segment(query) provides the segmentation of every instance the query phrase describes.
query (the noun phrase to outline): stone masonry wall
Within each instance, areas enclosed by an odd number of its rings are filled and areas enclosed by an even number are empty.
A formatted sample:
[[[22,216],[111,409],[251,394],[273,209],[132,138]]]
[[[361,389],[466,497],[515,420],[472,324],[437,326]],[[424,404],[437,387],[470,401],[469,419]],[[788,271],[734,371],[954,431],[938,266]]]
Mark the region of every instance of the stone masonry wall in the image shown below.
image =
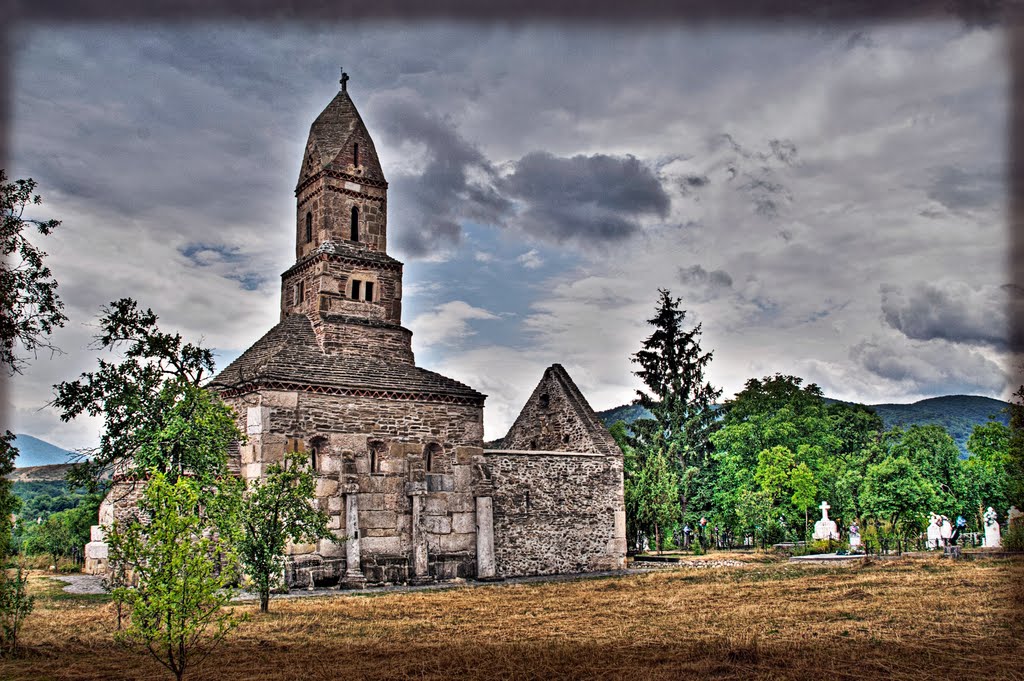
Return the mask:
[[[495,490],[493,498],[494,538],[497,574],[507,577],[525,575],[568,573],[624,568],[626,552],[622,457],[593,454],[488,450],[483,455],[489,466]]]
[[[248,442],[239,448],[241,475],[250,480],[265,474],[268,466],[281,460],[290,447],[316,452],[316,504],[329,515],[329,528],[337,539],[291,546],[287,580],[294,585],[307,585],[311,575],[315,583],[334,584],[346,572],[345,541],[352,534],[345,521],[345,494],[358,494],[361,570],[370,583],[403,582],[411,578],[413,490],[419,490],[421,529],[425,535],[430,575],[436,578],[470,577],[475,574],[475,513],[473,493],[474,468],[482,464],[482,406],[348,397],[302,392],[264,390],[225,400],[245,416]],[[432,470],[426,470],[426,448],[433,447]]]

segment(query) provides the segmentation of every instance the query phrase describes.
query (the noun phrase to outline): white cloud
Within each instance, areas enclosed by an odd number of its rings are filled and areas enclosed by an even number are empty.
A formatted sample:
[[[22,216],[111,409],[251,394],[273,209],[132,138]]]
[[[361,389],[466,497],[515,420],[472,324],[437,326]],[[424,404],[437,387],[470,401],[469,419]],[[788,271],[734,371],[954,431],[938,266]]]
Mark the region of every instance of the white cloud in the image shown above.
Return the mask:
[[[537,269],[543,265],[543,260],[536,249],[532,249],[517,257],[517,262],[527,269]]]
[[[498,316],[484,309],[473,306],[461,300],[456,300],[439,305],[432,311],[421,314],[413,319],[408,326],[414,331],[414,347],[417,351],[440,344],[460,346],[467,338],[475,333],[468,322],[478,320],[496,320]]]

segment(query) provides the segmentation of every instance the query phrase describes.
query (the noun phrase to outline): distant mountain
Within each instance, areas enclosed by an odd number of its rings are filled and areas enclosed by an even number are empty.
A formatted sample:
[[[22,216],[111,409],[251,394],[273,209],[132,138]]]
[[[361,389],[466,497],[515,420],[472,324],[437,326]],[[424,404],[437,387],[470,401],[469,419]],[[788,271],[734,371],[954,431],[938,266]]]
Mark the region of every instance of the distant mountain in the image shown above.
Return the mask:
[[[1003,401],[981,396],[952,395],[926,399],[910,404],[885,404],[870,405],[882,419],[886,429],[921,424],[936,424],[945,427],[962,451],[966,455],[966,443],[975,425],[987,423],[990,419],[1009,425],[1008,411],[1009,403]]]
[[[41,466],[67,463],[74,453],[32,436],[24,434],[16,434],[13,445],[18,448],[19,454],[15,462],[19,468]]]
[[[23,467],[16,468],[14,472],[7,477],[14,482],[18,483],[39,482],[63,482],[68,471],[72,468],[73,464],[53,464],[41,466]]]
[[[945,427],[962,452],[966,455],[966,443],[975,425],[983,424],[992,419],[1008,425],[1008,402],[981,396],[953,395],[926,399],[910,404],[885,403],[866,406],[875,410],[881,418],[886,429],[915,425],[936,424]],[[639,405],[625,405],[596,413],[608,427],[620,419],[628,423],[640,418],[649,417],[649,412]],[[833,403],[839,401],[825,398]]]

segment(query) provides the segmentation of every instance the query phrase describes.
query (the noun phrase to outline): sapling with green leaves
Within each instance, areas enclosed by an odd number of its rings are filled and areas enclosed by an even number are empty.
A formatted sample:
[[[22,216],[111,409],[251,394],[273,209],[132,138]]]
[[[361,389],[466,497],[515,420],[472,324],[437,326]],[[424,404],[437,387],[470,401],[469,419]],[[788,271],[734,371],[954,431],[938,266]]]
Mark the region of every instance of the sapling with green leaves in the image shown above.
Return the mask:
[[[212,518],[225,519],[219,505],[225,492],[201,486],[197,480],[182,476],[173,481],[163,473],[157,472],[147,481],[135,517],[115,523],[107,536],[111,564],[125,568],[130,577],[116,585],[112,592],[117,601],[128,607],[128,624],[114,635],[118,642],[146,650],[180,681],[187,670],[199,666],[242,620],[228,605],[239,577],[237,553]]]
[[[315,476],[309,465],[309,455],[303,452],[286,453],[283,462],[271,464],[262,478],[251,481],[241,500],[238,513],[240,534],[237,540],[238,550],[245,570],[253,584],[253,590],[259,594],[261,612],[268,612],[271,589],[280,586],[285,560],[284,553],[288,540],[295,543],[312,542],[322,539],[340,540],[327,529],[328,515],[313,506],[315,489]]]

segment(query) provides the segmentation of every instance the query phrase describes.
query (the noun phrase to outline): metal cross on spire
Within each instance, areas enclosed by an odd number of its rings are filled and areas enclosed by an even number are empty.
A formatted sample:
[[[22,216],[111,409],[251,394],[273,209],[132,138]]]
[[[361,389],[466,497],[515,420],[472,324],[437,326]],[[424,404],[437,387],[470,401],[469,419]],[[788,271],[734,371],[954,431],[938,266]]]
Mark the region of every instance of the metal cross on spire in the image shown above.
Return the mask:
[[[348,73],[345,73],[343,67],[340,67],[341,73],[340,83],[341,85],[341,91],[344,92],[347,90],[347,82],[349,79]]]

